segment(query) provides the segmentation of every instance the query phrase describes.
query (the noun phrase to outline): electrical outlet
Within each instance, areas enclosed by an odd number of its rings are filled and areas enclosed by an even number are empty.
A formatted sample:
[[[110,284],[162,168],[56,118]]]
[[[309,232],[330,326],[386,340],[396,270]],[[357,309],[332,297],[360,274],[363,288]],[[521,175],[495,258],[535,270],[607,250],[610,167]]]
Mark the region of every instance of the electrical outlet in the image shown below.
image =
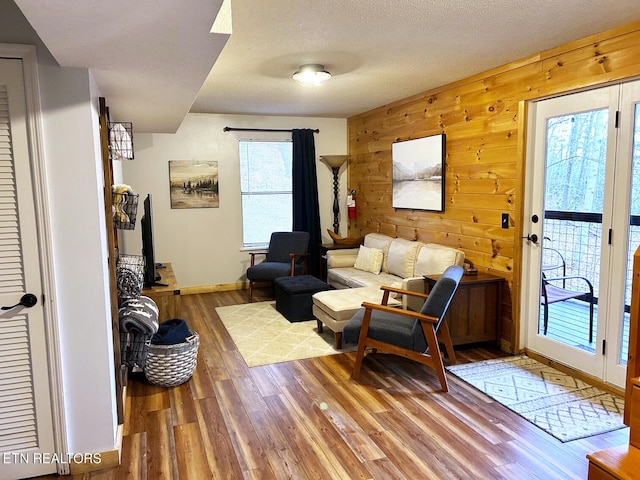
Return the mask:
[[[501,221],[501,225],[503,229],[508,229],[509,227],[509,213],[503,213],[502,216]]]

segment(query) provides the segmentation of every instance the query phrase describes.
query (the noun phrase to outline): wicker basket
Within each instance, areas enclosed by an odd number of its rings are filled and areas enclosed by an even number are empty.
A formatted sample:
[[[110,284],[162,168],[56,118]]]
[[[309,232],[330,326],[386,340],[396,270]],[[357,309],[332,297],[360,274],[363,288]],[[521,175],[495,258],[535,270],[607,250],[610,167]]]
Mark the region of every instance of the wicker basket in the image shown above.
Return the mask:
[[[114,226],[116,229],[131,230],[135,229],[139,194],[130,193],[125,196],[124,201],[122,201],[122,196],[112,192],[113,204],[114,210],[120,212],[120,215],[114,215]]]
[[[148,349],[144,370],[145,375],[148,381],[153,384],[167,387],[179,385],[189,380],[193,373],[196,367],[199,342],[199,336],[197,332],[190,330],[191,336],[183,343],[171,345],[159,345],[151,344]]]

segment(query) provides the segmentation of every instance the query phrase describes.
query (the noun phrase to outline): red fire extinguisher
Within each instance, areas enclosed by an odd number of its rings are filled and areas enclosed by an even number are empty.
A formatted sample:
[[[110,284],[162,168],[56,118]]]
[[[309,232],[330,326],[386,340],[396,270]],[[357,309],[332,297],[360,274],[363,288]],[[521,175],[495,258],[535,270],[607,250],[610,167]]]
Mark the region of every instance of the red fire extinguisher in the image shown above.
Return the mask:
[[[356,217],[356,190],[354,189],[352,190],[351,190],[347,198],[347,202],[348,216],[349,219],[355,219]]]

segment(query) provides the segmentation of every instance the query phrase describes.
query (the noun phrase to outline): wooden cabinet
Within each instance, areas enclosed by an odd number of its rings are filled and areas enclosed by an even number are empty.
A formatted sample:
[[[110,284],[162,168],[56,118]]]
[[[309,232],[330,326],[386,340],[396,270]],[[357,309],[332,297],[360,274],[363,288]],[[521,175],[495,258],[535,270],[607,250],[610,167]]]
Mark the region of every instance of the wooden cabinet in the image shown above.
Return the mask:
[[[156,270],[161,276],[160,282],[167,286],[156,286],[142,289],[142,295],[149,297],[157,304],[159,311],[159,322],[174,318],[181,318],[181,303],[180,288],[170,263],[165,263],[163,268]]]
[[[640,462],[640,351],[640,246],[634,254],[632,293],[629,332],[629,350],[627,366],[627,379],[625,391],[625,409],[624,416],[625,424],[630,426],[629,439],[629,444],[603,450],[587,455],[589,462],[588,480],[631,479],[639,478]]]
[[[629,443],[634,447],[640,449],[640,378],[636,378],[632,380],[631,387],[632,391],[631,396],[631,402],[630,406],[625,405],[625,409],[628,408],[630,409],[629,419],[630,435]]]
[[[445,318],[448,324],[454,346],[459,345],[483,342],[496,342],[499,337],[498,332],[502,290],[504,278],[485,273],[479,273],[474,275],[463,275],[457,291],[450,305]],[[440,275],[425,276],[426,288],[427,293],[434,286]]]
[[[625,405],[629,410],[629,415],[630,437],[629,444],[610,448],[587,455],[589,461],[588,480],[628,479],[638,478],[637,476],[640,469],[640,379],[634,378],[631,383],[631,391],[630,404]]]
[[[640,450],[630,445],[621,445],[587,455],[589,461],[588,480],[636,479],[640,470]]]

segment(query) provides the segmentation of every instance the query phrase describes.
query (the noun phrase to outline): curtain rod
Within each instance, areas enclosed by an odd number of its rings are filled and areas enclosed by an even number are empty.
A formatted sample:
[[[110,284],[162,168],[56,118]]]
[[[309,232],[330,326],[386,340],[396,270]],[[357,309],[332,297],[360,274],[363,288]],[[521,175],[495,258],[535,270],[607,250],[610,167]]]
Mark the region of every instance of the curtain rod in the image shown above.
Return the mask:
[[[225,126],[223,129],[224,132],[233,131],[240,131],[263,132],[286,132],[291,133],[293,129],[267,129],[245,128],[237,128]],[[316,129],[312,131],[315,133],[319,133],[319,129]]]

